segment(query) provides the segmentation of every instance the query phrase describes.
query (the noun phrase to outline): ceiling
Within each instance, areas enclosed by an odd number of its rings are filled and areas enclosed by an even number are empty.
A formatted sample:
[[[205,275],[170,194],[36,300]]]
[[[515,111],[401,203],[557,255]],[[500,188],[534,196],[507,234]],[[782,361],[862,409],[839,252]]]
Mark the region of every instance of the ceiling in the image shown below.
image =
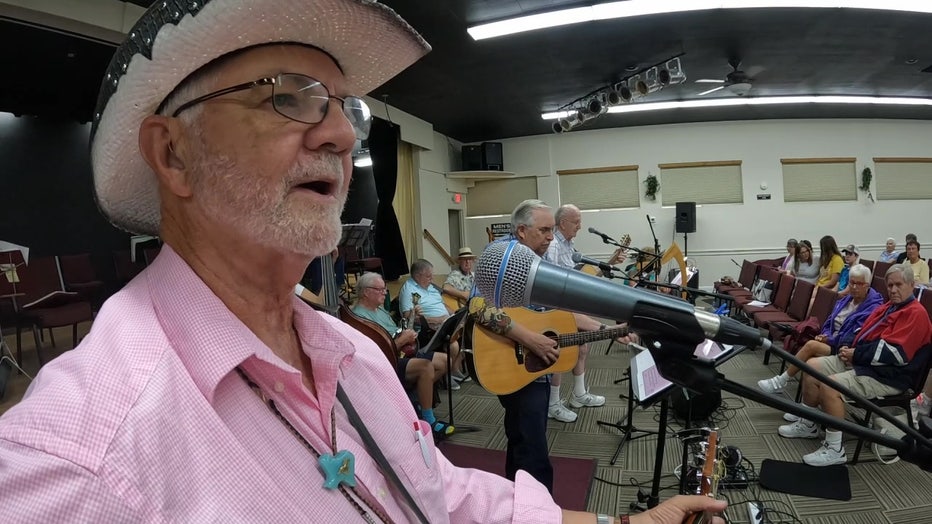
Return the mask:
[[[742,69],[761,68],[749,96],[836,95],[932,97],[932,15],[839,9],[719,10],[584,23],[475,42],[465,31],[468,26],[513,16],[593,3],[558,0],[384,0],[425,36],[435,50],[372,95],[433,124],[437,131],[464,142],[550,133],[551,122],[540,119],[540,112],[555,110],[579,97],[630,74],[625,68],[638,69],[681,53],[687,82],[649,95],[643,102],[693,99],[714,85],[694,83],[699,78],[723,78],[730,71],[729,58],[741,59]],[[114,48],[109,44],[0,19],[0,49],[24,49],[23,53],[5,53],[4,81],[0,83],[0,111],[86,121],[90,118],[99,83]],[[606,114],[579,129],[633,126],[680,122],[777,118],[905,118],[932,119],[932,107],[821,105],[749,106]],[[733,97],[726,89],[704,97]],[[153,0],[131,0],[145,7]]]

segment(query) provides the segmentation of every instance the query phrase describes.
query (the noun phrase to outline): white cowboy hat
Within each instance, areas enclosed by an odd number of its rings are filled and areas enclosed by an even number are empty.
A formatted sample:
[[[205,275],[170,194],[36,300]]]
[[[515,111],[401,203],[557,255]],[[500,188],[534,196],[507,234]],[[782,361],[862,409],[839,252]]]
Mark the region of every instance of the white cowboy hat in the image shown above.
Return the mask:
[[[91,156],[97,202],[104,214],[117,226],[132,232],[158,235],[160,216],[157,180],[138,151],[138,130],[143,119],[154,113],[166,97],[189,75],[213,60],[234,51],[265,43],[284,42],[310,45],[325,51],[335,59],[345,76],[350,93],[360,96],[376,88],[408,67],[429,51],[430,47],[416,31],[388,7],[370,0],[158,0],[141,17],[116,52],[107,70],[98,99],[91,134]]]
[[[472,258],[478,258],[472,251],[470,247],[464,247],[459,249],[458,254],[458,258],[463,258],[467,259]]]

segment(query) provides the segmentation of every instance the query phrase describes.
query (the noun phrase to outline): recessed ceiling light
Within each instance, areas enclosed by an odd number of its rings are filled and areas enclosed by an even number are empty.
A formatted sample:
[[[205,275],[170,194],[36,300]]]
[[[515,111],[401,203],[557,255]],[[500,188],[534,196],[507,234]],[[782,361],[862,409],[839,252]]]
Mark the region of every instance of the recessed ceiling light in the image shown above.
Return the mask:
[[[841,8],[895,11],[932,14],[932,4],[926,0],[889,0],[881,4],[873,0],[624,0],[590,6],[573,8],[520,17],[474,26],[467,29],[468,33],[476,40],[491,38],[533,30],[591,21],[706,10],[755,8],[760,9],[793,8],[815,8],[830,9]]]
[[[803,104],[831,104],[932,106],[932,99],[924,98],[850,96],[792,96],[778,97],[728,98],[693,100],[629,104],[610,107],[607,113],[624,113],[681,109],[739,106],[744,105],[780,105]],[[570,116],[571,111],[557,111],[540,114],[543,120],[551,120]]]
[[[905,60],[905,64],[910,65],[914,65],[918,63],[918,59],[914,58],[909,58]]]
[[[626,66],[625,69],[627,72],[631,72],[638,71],[641,67],[637,64],[633,64]]]

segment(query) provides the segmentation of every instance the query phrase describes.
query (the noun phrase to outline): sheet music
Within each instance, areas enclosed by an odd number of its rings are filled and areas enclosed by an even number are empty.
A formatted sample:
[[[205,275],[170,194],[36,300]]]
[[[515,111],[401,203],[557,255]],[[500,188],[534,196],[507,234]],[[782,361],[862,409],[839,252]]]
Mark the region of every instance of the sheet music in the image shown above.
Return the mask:
[[[631,378],[636,386],[633,390],[638,400],[643,402],[667,390],[673,383],[667,380],[660,374],[652,355],[648,349],[636,344],[630,344],[640,351],[630,362],[631,370]],[[694,355],[699,358],[716,361],[733,350],[734,345],[721,344],[707,338],[695,348]]]

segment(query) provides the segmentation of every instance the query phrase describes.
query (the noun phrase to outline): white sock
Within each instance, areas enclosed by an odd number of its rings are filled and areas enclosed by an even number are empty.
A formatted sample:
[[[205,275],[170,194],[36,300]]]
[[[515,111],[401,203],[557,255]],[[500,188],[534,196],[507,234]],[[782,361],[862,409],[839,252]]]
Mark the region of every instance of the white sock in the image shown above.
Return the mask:
[[[825,442],[834,450],[840,450],[842,447],[842,432],[834,430],[826,429]]]
[[[807,426],[814,426],[815,422],[812,421],[803,417],[800,418],[800,423],[804,424]],[[814,409],[818,409],[818,406],[809,406],[804,403],[805,402],[800,402],[800,405]]]
[[[789,376],[788,372],[784,371],[782,374],[777,376],[778,380],[785,384],[787,383],[790,377]]]
[[[585,373],[578,375],[574,375],[574,395],[577,397],[581,397],[587,393],[587,390],[585,384]]]
[[[560,392],[560,385],[551,385],[550,392],[550,397],[549,406],[553,406],[561,403]]]

